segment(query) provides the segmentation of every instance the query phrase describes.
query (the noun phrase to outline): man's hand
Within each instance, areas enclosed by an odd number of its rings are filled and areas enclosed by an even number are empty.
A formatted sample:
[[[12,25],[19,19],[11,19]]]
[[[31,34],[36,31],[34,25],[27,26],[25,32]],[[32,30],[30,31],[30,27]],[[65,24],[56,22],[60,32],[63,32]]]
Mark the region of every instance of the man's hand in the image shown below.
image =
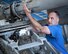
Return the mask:
[[[25,12],[27,16],[30,20],[33,25],[34,28],[39,31],[46,34],[50,34],[50,31],[47,26],[44,27],[33,18],[30,13],[31,12],[27,7],[25,3],[23,7]]]
[[[31,13],[31,12],[27,7],[25,3],[23,6],[24,11],[27,13]]]

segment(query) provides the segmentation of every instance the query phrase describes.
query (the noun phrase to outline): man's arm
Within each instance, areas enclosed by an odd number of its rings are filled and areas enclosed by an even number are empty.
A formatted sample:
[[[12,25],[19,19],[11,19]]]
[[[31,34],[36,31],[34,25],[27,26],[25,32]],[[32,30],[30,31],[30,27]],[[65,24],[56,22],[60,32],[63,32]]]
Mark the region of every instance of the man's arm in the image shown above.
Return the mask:
[[[50,34],[50,31],[47,26],[43,26],[40,24],[33,18],[32,17],[29,10],[26,5],[25,3],[24,5],[24,10],[26,14],[35,28],[39,31],[43,33]]]

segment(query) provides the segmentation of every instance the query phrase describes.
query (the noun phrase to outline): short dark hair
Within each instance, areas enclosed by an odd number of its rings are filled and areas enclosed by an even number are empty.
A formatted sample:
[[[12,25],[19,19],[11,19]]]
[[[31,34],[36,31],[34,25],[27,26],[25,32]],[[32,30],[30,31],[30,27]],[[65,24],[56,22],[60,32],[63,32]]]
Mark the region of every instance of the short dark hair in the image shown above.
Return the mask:
[[[48,14],[48,15],[53,12],[56,13],[56,14],[60,19],[61,17],[58,11],[50,11]]]

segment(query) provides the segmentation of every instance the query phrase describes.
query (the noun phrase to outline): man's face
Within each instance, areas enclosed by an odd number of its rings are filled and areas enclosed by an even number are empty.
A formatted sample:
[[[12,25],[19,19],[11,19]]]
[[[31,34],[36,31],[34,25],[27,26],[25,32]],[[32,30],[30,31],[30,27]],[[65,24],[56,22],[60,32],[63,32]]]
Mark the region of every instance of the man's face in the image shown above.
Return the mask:
[[[49,25],[53,25],[54,23],[54,25],[58,24],[58,21],[59,19],[55,12],[51,12],[49,15],[48,21]]]

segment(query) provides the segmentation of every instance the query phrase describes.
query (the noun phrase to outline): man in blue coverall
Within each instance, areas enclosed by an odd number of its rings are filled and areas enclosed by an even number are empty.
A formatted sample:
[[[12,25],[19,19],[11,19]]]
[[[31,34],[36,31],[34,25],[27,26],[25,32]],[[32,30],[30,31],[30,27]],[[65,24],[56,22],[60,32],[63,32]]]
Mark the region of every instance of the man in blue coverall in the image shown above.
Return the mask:
[[[48,22],[49,22],[48,26],[43,26],[36,21],[31,15],[30,13],[31,13],[29,9],[27,7],[25,3],[24,6],[25,7],[23,7],[26,14],[33,25],[36,30],[41,32],[42,33],[46,34],[46,37],[49,42],[60,52],[63,54],[68,54],[64,46],[64,41],[62,33],[62,29],[60,25],[58,24],[59,22],[59,13],[55,11],[53,11],[49,13],[49,17]]]

